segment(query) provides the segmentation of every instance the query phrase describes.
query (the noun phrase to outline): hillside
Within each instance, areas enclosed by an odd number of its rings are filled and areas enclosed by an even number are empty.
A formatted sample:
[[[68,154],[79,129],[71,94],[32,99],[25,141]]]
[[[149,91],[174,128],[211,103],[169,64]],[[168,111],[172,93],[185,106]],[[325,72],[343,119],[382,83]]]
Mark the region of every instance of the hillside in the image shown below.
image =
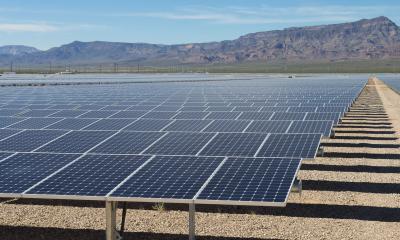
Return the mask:
[[[400,29],[396,24],[386,17],[380,17],[372,19],[365,19],[350,23],[285,29],[281,30],[252,33],[242,36],[237,39],[218,42],[200,43],[173,45],[165,45],[141,43],[125,43],[96,41],[92,42],[81,42],[77,41],[44,51],[27,51],[23,54],[9,54],[0,56],[0,65],[7,66],[12,61],[17,64],[31,66],[47,65],[51,62],[53,64],[90,65],[120,63],[125,65],[146,64],[158,65],[187,64],[232,64],[252,62],[304,61],[302,60],[325,61],[356,60],[383,60],[400,58]]]

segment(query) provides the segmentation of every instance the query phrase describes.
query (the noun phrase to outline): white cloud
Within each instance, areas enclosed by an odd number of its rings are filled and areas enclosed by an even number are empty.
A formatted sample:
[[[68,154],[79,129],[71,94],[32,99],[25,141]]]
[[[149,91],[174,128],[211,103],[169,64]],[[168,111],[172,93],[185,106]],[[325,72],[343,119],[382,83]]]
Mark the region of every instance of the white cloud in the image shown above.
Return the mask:
[[[0,23],[0,31],[3,32],[51,32],[59,30],[60,29],[56,26],[43,23]]]
[[[193,6],[162,12],[137,12],[114,14],[108,16],[131,17],[144,17],[157,18],[171,20],[186,20],[203,21],[221,24],[281,24],[312,23],[316,22],[325,23],[331,22],[350,21],[357,20],[361,18],[365,18],[376,17],[382,15],[396,15],[400,9],[400,6],[320,6],[278,7],[272,7],[263,5],[257,8],[251,7],[232,6],[221,8],[198,6]]]

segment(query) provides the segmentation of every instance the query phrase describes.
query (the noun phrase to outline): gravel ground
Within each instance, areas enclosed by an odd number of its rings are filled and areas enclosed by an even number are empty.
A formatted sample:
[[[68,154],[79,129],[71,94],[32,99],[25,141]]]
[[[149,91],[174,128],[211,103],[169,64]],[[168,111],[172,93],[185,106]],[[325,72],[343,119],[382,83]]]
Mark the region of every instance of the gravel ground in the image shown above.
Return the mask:
[[[339,144],[364,144],[363,147],[325,147],[325,153],[333,155],[304,162],[299,177],[304,181],[302,194],[292,193],[286,208],[234,207],[218,206],[197,206],[196,223],[197,239],[225,240],[240,239],[400,239],[400,160],[379,158],[373,153],[383,153],[398,151],[400,142],[396,140],[374,140],[377,134],[360,133],[356,135],[362,139],[326,139],[324,143]],[[4,200],[0,205],[0,240],[49,239],[104,239],[105,216],[103,203],[26,200]],[[187,205],[166,205],[163,209],[153,210],[150,204],[130,204],[127,216],[125,239],[187,239]],[[378,81],[372,79],[359,103],[364,105],[368,96],[381,98],[395,131],[400,132],[400,96]],[[363,159],[353,156],[337,157],[335,153],[365,153]],[[378,95],[372,90],[378,88]]]

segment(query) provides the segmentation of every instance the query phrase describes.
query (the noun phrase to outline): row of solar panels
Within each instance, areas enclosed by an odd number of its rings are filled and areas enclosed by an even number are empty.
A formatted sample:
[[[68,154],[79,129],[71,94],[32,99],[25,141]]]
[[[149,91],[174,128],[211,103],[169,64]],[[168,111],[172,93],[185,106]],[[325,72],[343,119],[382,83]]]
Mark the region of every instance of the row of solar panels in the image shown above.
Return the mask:
[[[0,153],[0,191],[0,197],[14,197],[64,199],[157,202],[187,203],[191,202],[207,204],[219,204],[284,206],[300,164],[300,158],[255,158],[221,157],[175,156],[106,155],[47,154],[35,153],[17,153],[7,157],[7,153]]]
[[[0,151],[11,152],[36,152],[69,153],[84,153],[88,152],[92,153],[113,154],[143,154],[213,156],[232,156],[255,157],[287,157],[314,158],[321,138],[321,134],[293,134],[257,133],[209,133],[187,132],[126,132],[104,131],[73,131],[51,130],[0,130],[3,138],[0,142]]]
[[[48,116],[51,118],[79,118],[83,119],[87,118],[100,119],[135,119],[139,118],[146,119],[172,119],[191,120],[195,119],[200,120],[207,120],[205,119],[213,120],[222,119],[229,120],[331,120],[337,122],[337,118],[343,114],[340,112],[322,112],[318,113],[312,112],[179,112],[147,111],[90,111],[82,112],[78,111],[62,110],[57,112],[45,110],[34,110],[18,115],[19,117],[12,118],[16,121],[24,120],[24,118],[42,118]],[[0,117],[5,117],[16,116],[14,111],[0,111]]]
[[[212,132],[250,132],[259,133],[319,133],[325,136],[329,136],[334,122],[329,120],[324,121],[313,121],[309,120],[301,121],[281,121],[243,120],[205,119],[207,120],[153,119],[94,119],[72,118],[16,118],[0,117],[0,136],[9,129],[17,129],[21,130],[26,129],[33,130],[41,129],[64,130],[88,130],[111,131],[155,131]]]

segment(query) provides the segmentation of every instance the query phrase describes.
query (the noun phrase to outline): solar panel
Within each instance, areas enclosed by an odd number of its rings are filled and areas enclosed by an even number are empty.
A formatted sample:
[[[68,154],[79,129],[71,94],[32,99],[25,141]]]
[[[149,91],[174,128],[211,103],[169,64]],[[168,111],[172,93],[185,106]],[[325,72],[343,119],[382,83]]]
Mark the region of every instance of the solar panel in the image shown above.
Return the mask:
[[[341,113],[335,112],[328,112],[324,113],[307,113],[305,120],[320,120],[318,121],[329,120],[334,121],[334,124],[337,124],[339,120]]]
[[[141,111],[148,111],[153,109],[157,106],[152,105],[148,106],[150,105],[139,105],[137,106],[132,106],[126,109],[126,110]]]
[[[149,159],[149,156],[119,155],[86,155],[39,184],[27,192],[26,194],[58,195],[71,196],[105,196],[120,183]]]
[[[174,116],[175,119],[202,119],[206,117],[210,113],[208,112],[192,112],[186,111],[188,112],[181,112]]]
[[[176,112],[159,111],[153,111],[144,115],[143,118],[154,119],[170,119],[178,113]]]
[[[288,112],[314,112],[316,111],[316,107],[307,106],[295,107],[291,106],[293,107],[289,107]]]
[[[308,113],[300,112],[274,112],[276,113],[272,116],[271,120],[303,120],[305,116]]]
[[[127,126],[136,120],[130,119],[101,119],[91,124],[84,128],[84,130],[120,130]]]
[[[125,128],[124,131],[159,131],[172,122],[174,120],[156,119],[139,119],[132,124]]]
[[[8,126],[24,120],[27,118],[22,118],[6,117],[0,117],[0,128],[4,128]]]
[[[206,127],[211,123],[211,120],[177,120],[175,121],[164,129],[162,130],[165,131],[183,131],[198,132],[205,128]]]
[[[119,110],[123,111],[121,110],[126,110],[129,106],[113,105],[108,105],[110,106],[106,106],[103,108],[101,109],[106,111],[109,110],[118,110],[119,112]]]
[[[146,114],[148,112],[144,111],[120,111],[113,115],[108,118],[124,118],[133,119],[138,118]]]
[[[260,111],[265,112],[285,112],[287,111],[289,107],[282,106],[278,107],[272,106],[263,106]]]
[[[119,111],[90,111],[84,114],[79,116],[79,118],[105,118],[109,117],[114,114],[118,112]]]
[[[203,132],[241,132],[245,130],[246,128],[250,123],[250,121],[242,120],[214,120],[208,127],[203,130]]]
[[[228,119],[232,120],[237,118],[241,113],[242,112],[212,112],[205,118],[210,119]]]
[[[110,197],[119,198],[129,198],[129,200],[154,199],[173,199],[178,202],[180,200],[191,200],[221,162],[224,158],[210,157],[171,156],[157,156],[143,167],[113,192]]]
[[[60,121],[63,120],[60,118],[31,118],[27,119],[9,126],[8,127],[8,128],[17,129],[41,129],[46,127],[47,126]]]
[[[210,133],[197,133],[175,132],[170,132],[162,138],[143,153],[148,154],[173,155],[194,155],[202,149],[212,138],[216,134]]]
[[[274,113],[272,112],[243,112],[239,117],[238,119],[247,120],[269,120]]]
[[[207,111],[212,112],[229,112],[233,110],[234,108],[235,107],[221,106],[211,106],[207,108]]]
[[[5,116],[10,117],[8,116],[13,116],[17,115],[26,111],[26,110],[10,109],[0,109],[0,116]]]
[[[251,204],[248,202],[264,202],[265,205],[284,205],[286,201],[295,177],[300,166],[301,159],[279,158],[228,158],[221,167],[201,191],[196,199],[197,203],[209,203],[232,204],[236,205],[243,204]]]
[[[31,151],[56,138],[66,133],[66,131],[52,130],[26,130],[4,140],[0,141],[0,151],[8,151],[27,152]]]
[[[321,138],[321,134],[271,134],[266,141],[260,150],[255,157],[273,157],[306,158],[314,158],[316,154]]]
[[[8,129],[0,129],[0,140],[4,139],[13,135],[19,132],[20,132],[20,130]]]
[[[246,132],[266,133],[285,133],[291,124],[291,121],[253,121],[250,125],[246,130]]]
[[[18,116],[25,117],[45,117],[49,115],[53,114],[57,112],[57,110],[29,110],[29,111],[19,114],[18,115]]]
[[[118,154],[139,154],[148,147],[154,142],[166,133],[160,132],[120,132],[90,151],[95,153]]]
[[[0,163],[0,196],[12,196],[10,194],[20,194],[27,190],[31,187],[61,168],[71,162],[79,156],[70,154],[66,155],[60,154],[48,154],[26,153],[19,153],[5,160]]]
[[[2,161],[7,157],[11,155],[12,155],[12,153],[8,153],[0,152],[0,163]]]
[[[83,114],[87,112],[88,111],[80,110],[62,110],[50,115],[49,117],[60,117],[71,118],[76,117]]]
[[[36,150],[36,152],[49,152],[70,153],[83,153],[89,150],[109,137],[115,133],[110,131],[73,131],[58,139]]]
[[[266,134],[244,133],[220,133],[198,154],[204,156],[246,156],[250,157],[255,155],[257,151],[267,136]]]
[[[96,119],[92,119],[74,118],[66,118],[68,119],[64,119],[46,127],[46,129],[52,129],[71,130],[79,130],[97,121]]]
[[[329,136],[333,125],[333,121],[293,121],[292,125],[290,127],[287,132],[290,133],[317,133],[321,134],[325,136]]]

